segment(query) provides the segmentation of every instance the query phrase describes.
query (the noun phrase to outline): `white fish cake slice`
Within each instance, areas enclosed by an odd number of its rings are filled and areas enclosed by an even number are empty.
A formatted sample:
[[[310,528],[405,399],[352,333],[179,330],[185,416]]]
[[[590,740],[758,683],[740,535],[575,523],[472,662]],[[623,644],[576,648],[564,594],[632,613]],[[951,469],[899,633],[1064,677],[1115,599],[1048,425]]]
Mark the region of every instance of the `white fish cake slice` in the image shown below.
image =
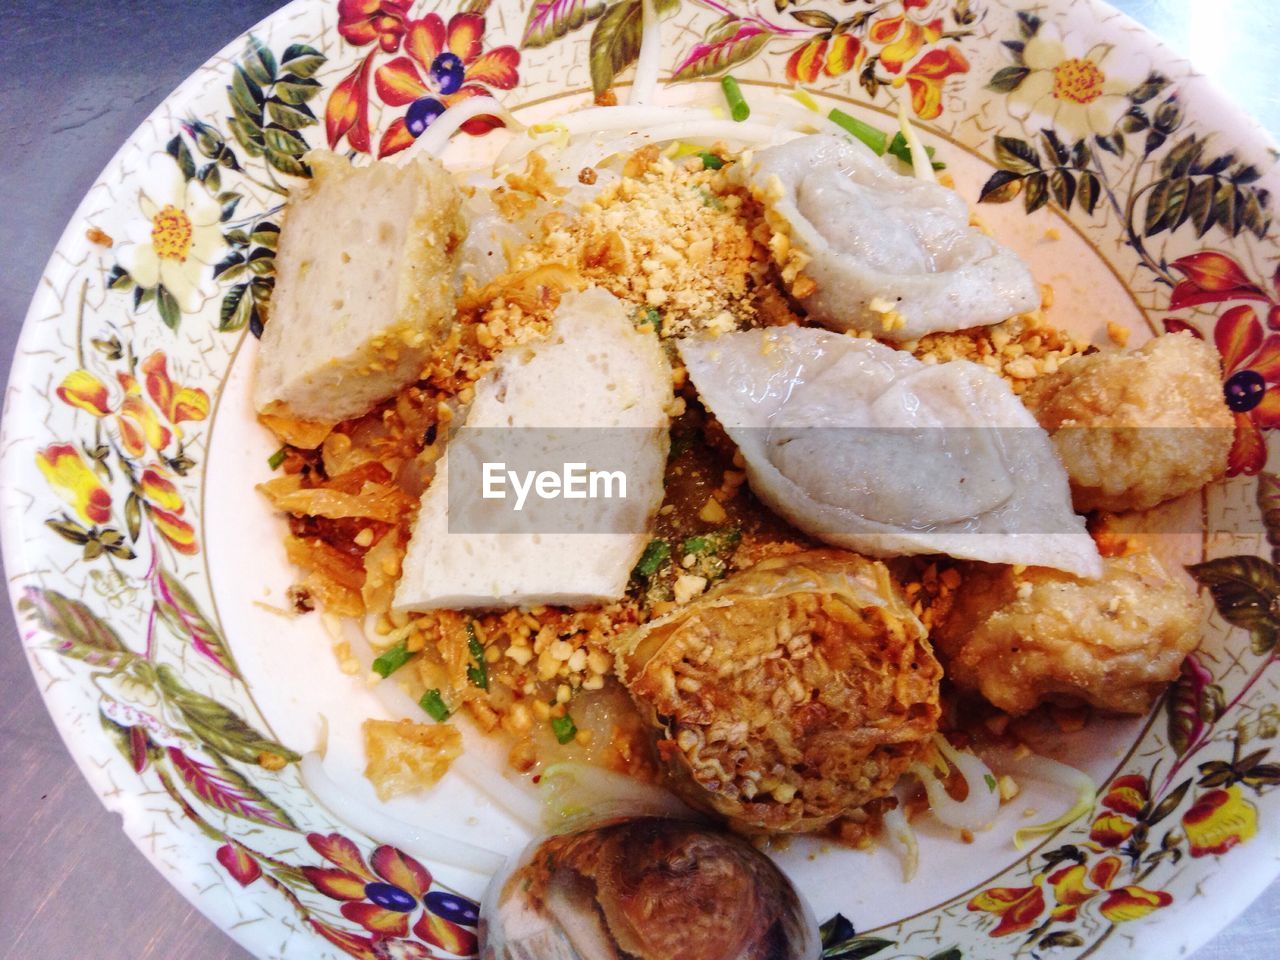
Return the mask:
[[[636,330],[628,307],[607,291],[592,289],[563,297],[548,338],[503,352],[495,368],[478,382],[465,425],[450,442],[435,478],[424,493],[393,605],[398,610],[511,607],[544,604],[583,606],[620,599],[632,570],[648,540],[648,525],[663,499],[672,382],[670,367],[654,334]],[[512,495],[501,501],[482,499],[480,485],[481,463],[497,456],[527,462],[570,458],[627,475],[626,498],[575,500],[570,528],[541,528],[535,518],[527,530],[508,532]],[[450,495],[450,483],[466,484]]]
[[[447,334],[454,315],[453,277],[465,227],[460,211],[460,194],[452,179],[436,159],[424,155],[400,167],[383,161],[357,168],[333,154],[314,153],[308,157],[314,172],[312,181],[291,197],[284,217],[276,261],[277,276],[270,312],[257,355],[253,401],[258,412],[332,423],[362,414],[418,378],[432,348]]]

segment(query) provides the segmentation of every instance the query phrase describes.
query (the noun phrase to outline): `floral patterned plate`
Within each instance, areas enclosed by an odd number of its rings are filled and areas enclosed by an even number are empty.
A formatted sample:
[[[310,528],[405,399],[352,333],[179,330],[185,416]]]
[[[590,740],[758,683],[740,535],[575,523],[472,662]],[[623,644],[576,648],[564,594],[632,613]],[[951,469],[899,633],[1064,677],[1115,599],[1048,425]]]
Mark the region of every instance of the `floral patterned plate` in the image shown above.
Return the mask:
[[[359,720],[397,710],[342,672],[319,617],[279,617],[290,575],[279,546],[281,525],[250,487],[266,474],[272,445],[250,415],[246,372],[271,292],[279,210],[288,185],[307,175],[306,150],[325,145],[366,160],[405,151],[449,104],[493,92],[528,121],[581,105],[611,86],[625,98],[638,45],[641,0],[467,0],[437,9],[413,0],[298,0],[213,57],[155,111],[105,169],[56,250],[25,323],[4,421],[0,526],[17,619],[50,710],[87,779],[158,868],[214,921],[259,957],[458,958],[476,951],[476,904],[485,876],[432,858],[433,833],[510,853],[527,839],[517,820],[454,776],[427,797],[393,802],[382,814],[432,831],[392,830],[366,816],[337,818],[303,786],[297,763],[328,727],[327,774],[358,804],[373,797],[360,775]],[[903,97],[925,138],[945,156],[959,189],[1054,289],[1053,321],[1101,341],[1110,321],[1140,340],[1162,330],[1188,330],[1217,344],[1236,428],[1229,481],[1161,512],[1167,554],[1183,563],[1211,601],[1203,645],[1150,716],[1063,735],[1058,750],[1102,785],[1091,811],[1020,851],[1010,842],[1014,829],[1062,810],[1070,800],[1034,781],[971,846],[923,829],[920,878],[907,885],[888,851],[854,852],[799,840],[777,854],[822,918],[826,958],[1176,956],[1193,949],[1275,877],[1280,859],[1280,713],[1274,664],[1280,617],[1280,478],[1267,470],[1280,413],[1280,253],[1271,224],[1276,155],[1263,133],[1140,28],[1105,6],[1062,0],[891,0],[887,2],[654,0],[663,18],[664,102],[716,98],[715,78],[731,69],[752,100],[801,84],[819,98],[888,128]],[[447,160],[490,158],[504,135],[477,118],[449,144]]]

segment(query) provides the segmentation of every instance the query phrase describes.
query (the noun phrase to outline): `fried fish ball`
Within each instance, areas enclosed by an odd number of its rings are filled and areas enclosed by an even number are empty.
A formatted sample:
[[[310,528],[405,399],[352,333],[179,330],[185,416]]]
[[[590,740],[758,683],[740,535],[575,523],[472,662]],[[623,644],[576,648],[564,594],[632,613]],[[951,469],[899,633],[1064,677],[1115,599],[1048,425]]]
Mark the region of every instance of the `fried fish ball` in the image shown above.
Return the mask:
[[[1101,352],[1069,358],[1058,371],[1034,381],[1022,397],[1039,422],[1050,434],[1070,477],[1075,507],[1079,510],[1139,511],[1199,489],[1225,473],[1235,423],[1223,395],[1218,352],[1210,345],[1184,332],[1156,337],[1133,352]]]
[[[1146,711],[1167,683],[1176,677],[1185,658],[1198,643],[1202,610],[1197,596],[1172,577],[1152,554],[1143,552],[1104,559],[1104,577],[1091,582],[1045,568],[1029,568],[1017,574],[1012,567],[977,566],[966,574],[955,605],[933,638],[949,678],[961,688],[978,691],[997,708],[1018,716],[1043,703],[1085,703],[1113,712],[1140,714]]]
[[[724,816],[735,828],[748,833],[808,832],[889,794],[900,775],[919,757],[938,724],[941,669],[930,648],[923,625],[908,608],[884,564],[839,551],[817,550],[770,558],[726,580],[694,602],[636,630],[619,656],[619,672],[632,697],[657,732],[658,748],[676,790],[689,802]]]

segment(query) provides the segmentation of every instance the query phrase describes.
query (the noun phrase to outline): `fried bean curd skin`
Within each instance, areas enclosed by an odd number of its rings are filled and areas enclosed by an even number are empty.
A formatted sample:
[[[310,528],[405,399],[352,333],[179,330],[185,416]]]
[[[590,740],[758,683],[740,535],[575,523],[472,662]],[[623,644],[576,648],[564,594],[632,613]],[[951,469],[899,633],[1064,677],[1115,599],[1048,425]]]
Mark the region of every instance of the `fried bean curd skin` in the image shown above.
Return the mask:
[[[1074,506],[1081,511],[1100,509],[1112,511],[1142,510],[1194,491],[1225,474],[1235,423],[1223,397],[1218,351],[1187,332],[1158,336],[1132,352],[1100,352],[1067,360],[1057,372],[1035,380],[1022,397],[1043,427],[1049,431],[1071,480]]]
[[[1029,568],[1017,574],[1015,568],[977,565],[964,574],[964,585],[948,618],[932,636],[948,676],[960,688],[977,691],[1000,710],[1019,716],[1044,703],[1086,703],[1111,712],[1140,714],[1146,711],[1168,682],[1178,675],[1182,662],[1199,641],[1201,602],[1186,586],[1172,578],[1154,555],[1146,552],[1104,559],[1104,576],[1091,582],[1045,568]]]
[[[913,761],[919,758],[938,723],[940,667],[931,650],[924,627],[905,604],[885,565],[852,554],[822,549],[770,558],[728,579],[692,603],[634,631],[619,656],[619,672],[637,705],[657,731],[659,753],[670,771],[673,787],[692,803],[724,816],[734,828],[747,833],[809,832],[886,795]]]

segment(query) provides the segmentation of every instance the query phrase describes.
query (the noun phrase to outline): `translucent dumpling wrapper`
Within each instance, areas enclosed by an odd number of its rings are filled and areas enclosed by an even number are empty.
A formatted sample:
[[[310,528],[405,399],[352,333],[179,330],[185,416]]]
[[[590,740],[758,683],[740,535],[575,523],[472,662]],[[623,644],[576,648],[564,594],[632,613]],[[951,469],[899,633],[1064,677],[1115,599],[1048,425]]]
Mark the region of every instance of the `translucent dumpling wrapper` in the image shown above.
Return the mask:
[[[806,327],[784,327],[680,341],[679,351],[702,400],[741,451],[752,490],[771,509],[816,539],[873,556],[943,553],[964,559],[1052,567],[1083,577],[1100,576],[1101,559],[1081,517],[1073,512],[1067,476],[1049,437],[1002,379],[982,366],[961,360],[931,366],[886,345]]]
[[[766,217],[776,236],[771,248],[790,290],[815,322],[836,331],[867,330],[876,336],[904,342],[937,331],[949,331],[995,323],[1038,307],[1041,296],[1028,267],[1014,252],[969,224],[969,208],[957,193],[938,184],[901,175],[863,145],[832,135],[815,133],[759,152],[748,173],[754,193],[765,203]]]
[[[818,960],[821,937],[812,914],[787,878],[767,856],[739,837],[688,821],[650,817],[639,817],[598,824],[594,827],[541,840],[495,877],[480,909],[481,956],[504,960]]]
[[[698,599],[634,630],[622,644],[617,661],[620,678],[652,728],[673,789],[687,802],[725,817],[736,830],[752,834],[810,833],[889,795],[902,774],[920,759],[938,725],[941,669],[931,650],[924,626],[910,609],[884,563],[826,548],[769,558],[724,580]]]

